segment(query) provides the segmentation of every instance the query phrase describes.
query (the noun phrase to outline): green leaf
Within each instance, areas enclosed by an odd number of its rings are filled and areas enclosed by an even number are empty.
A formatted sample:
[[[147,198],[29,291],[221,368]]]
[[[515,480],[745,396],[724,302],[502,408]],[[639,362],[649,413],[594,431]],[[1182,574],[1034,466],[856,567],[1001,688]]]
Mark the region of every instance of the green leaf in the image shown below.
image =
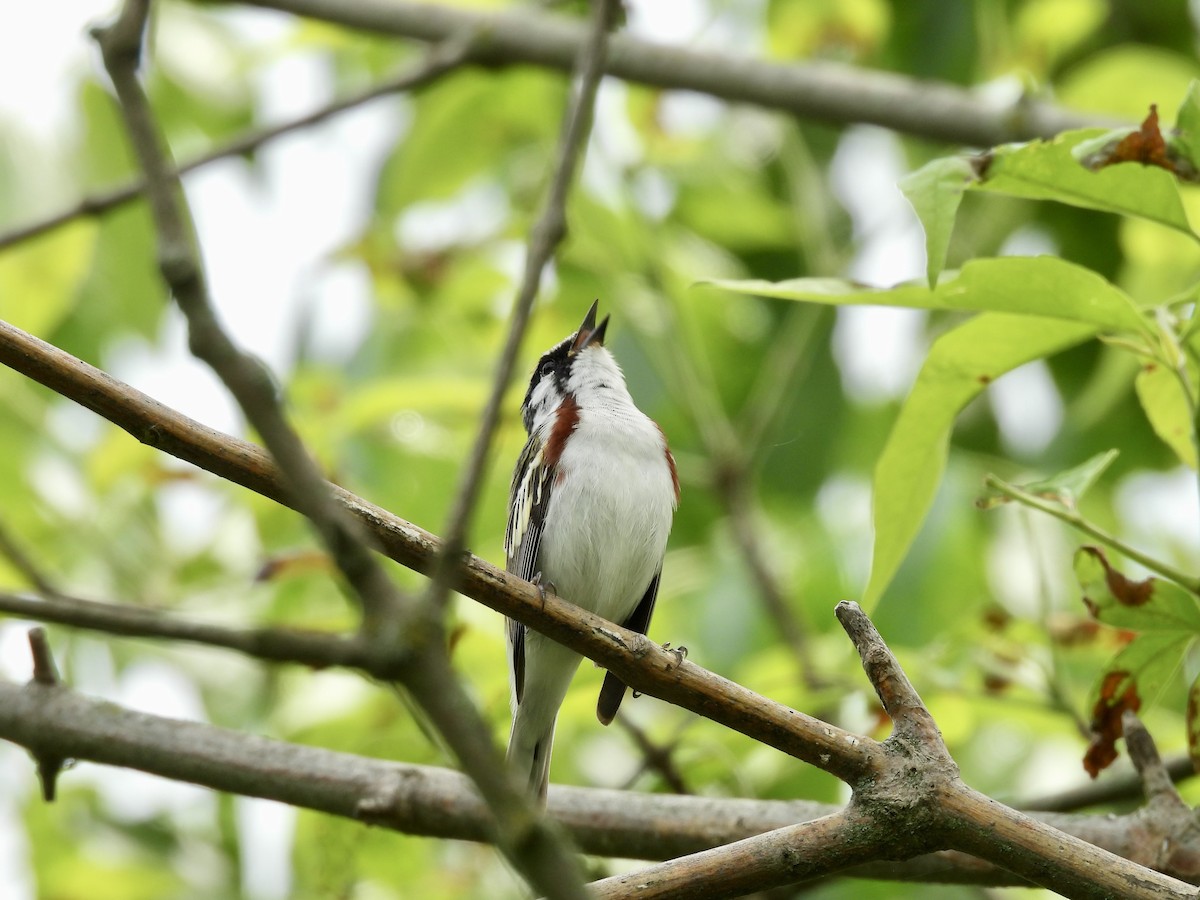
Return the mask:
[[[1119,454],[1118,449],[1111,449],[1094,456],[1077,466],[1043,480],[1018,486],[1025,492],[1057,502],[1070,509],[1074,509],[1081,498],[1096,482]],[[982,509],[989,509],[1011,499],[993,489],[986,492],[976,504]]]
[[[1089,727],[1091,738],[1083,760],[1084,769],[1094,778],[1117,758],[1116,742],[1124,733],[1122,718],[1125,711],[1137,712],[1153,704],[1186,655],[1193,639],[1189,634],[1159,633],[1139,635],[1110,660],[1092,688],[1090,700],[1092,713]]]
[[[1141,581],[1133,581],[1111,566],[1101,548],[1086,545],[1077,551],[1074,562],[1075,574],[1083,593],[1083,599],[1091,614],[1099,621],[1110,626],[1143,632],[1166,631],[1175,634],[1200,634],[1200,609],[1194,596],[1174,583],[1152,577]]]
[[[45,334],[53,330],[71,310],[77,298],[79,287],[92,262],[98,228],[96,222],[78,219],[48,233],[10,248],[0,255],[0,318],[34,334]]]
[[[870,305],[968,311],[986,311],[1048,317],[1087,323],[1105,331],[1155,333],[1129,296],[1095,272],[1055,257],[1042,256],[982,259],[969,262],[957,273],[944,277],[936,287],[910,282],[890,288],[873,288],[841,279],[811,278],[772,282],[757,280],[717,280],[704,283],[739,293],[836,305]]]
[[[1193,80],[1190,84],[1185,98],[1177,111],[1175,132],[1167,137],[1168,143],[1179,151],[1184,157],[1190,161],[1195,169],[1200,170],[1200,81]]]
[[[1111,672],[1126,672],[1135,681],[1143,709],[1153,704],[1181,662],[1193,636],[1186,634],[1149,633],[1140,635],[1120,651],[1110,660],[1097,684],[1102,684],[1104,674]]]
[[[537,165],[537,156],[523,154],[519,160],[511,155],[517,149],[548,153],[557,131],[556,120],[545,111],[562,109],[565,88],[561,80],[539,71],[514,69],[500,74],[463,71],[422,91],[415,102],[416,115],[408,132],[385,163],[379,177],[376,204],[378,211],[391,214],[419,200],[439,200],[452,197],[476,176],[507,183],[514,174],[528,176],[525,168],[510,173],[509,166]],[[464,123],[471,123],[469,132],[464,132]]]
[[[1197,455],[1193,437],[1193,425],[1189,404],[1178,376],[1162,363],[1152,362],[1142,367],[1135,380],[1135,386],[1138,399],[1154,431],[1175,453],[1182,462],[1193,470],[1197,470]]]
[[[1051,200],[1069,205],[1148,219],[1200,240],[1190,225],[1180,196],[1178,181],[1169,171],[1152,166],[1114,164],[1094,173],[1081,165],[1074,155],[1075,149],[1091,139],[1110,136],[1104,129],[1084,129],[1062,133],[1052,141],[1005,145],[994,150],[985,159],[980,180],[970,186],[974,189],[1039,200]]]
[[[957,156],[937,159],[901,179],[898,185],[921,221],[925,234],[925,243],[927,259],[926,268],[929,287],[934,287],[944,266],[957,212],[964,193],[977,176],[971,162],[963,157]]]
[[[932,503],[946,463],[950,434],[959,411],[995,378],[1027,362],[1050,355],[1091,338],[1097,328],[1084,323],[996,313],[980,315],[941,336],[934,343],[911,392],[902,407],[877,464],[874,477],[873,516],[875,535],[871,572],[863,602],[868,611],[878,602],[915,538]]]

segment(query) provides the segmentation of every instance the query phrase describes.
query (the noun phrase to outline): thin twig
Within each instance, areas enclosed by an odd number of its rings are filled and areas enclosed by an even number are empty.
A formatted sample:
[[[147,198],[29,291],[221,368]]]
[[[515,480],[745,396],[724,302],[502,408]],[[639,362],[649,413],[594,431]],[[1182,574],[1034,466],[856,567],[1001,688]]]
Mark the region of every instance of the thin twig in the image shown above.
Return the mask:
[[[724,503],[732,532],[766,609],[799,666],[803,683],[810,689],[817,689],[825,685],[825,679],[817,670],[812,658],[808,629],[790,606],[778,578],[769,565],[748,492],[750,475],[744,463],[738,462],[723,469],[715,475],[717,493]]]
[[[372,651],[371,645],[359,637],[347,637],[337,634],[282,628],[241,629],[187,619],[155,609],[67,597],[40,597],[0,592],[0,613],[118,636],[178,641],[234,651],[265,662],[284,662],[310,666],[314,668],[343,667],[358,669],[381,679],[390,679],[394,673],[387,661]]]
[[[1070,812],[1090,807],[1137,800],[1143,793],[1143,785],[1136,773],[1120,773],[1067,790],[1022,802],[1020,808],[1030,811]],[[1193,778],[1197,773],[1189,755],[1180,754],[1165,760],[1166,771],[1173,781],[1178,782]]]
[[[187,203],[137,73],[149,0],[127,0],[114,24],[94,31],[116,92],[129,137],[146,177],[146,191],[157,232],[159,263],[163,277],[188,322],[190,350],[218,375],[261,436],[280,469],[293,505],[309,519],[363,607],[363,630],[380,650],[397,662],[397,674],[444,737],[496,815],[501,848],[532,885],[552,897],[584,898],[580,869],[564,838],[542,818],[506,770],[483,719],[449,666],[441,626],[403,599],[367,546],[363,529],[336,500],[323,476],[283,414],[272,379],[260,362],[235,346],[218,321],[212,305]]]
[[[604,70],[609,29],[615,20],[615,0],[597,0],[593,4],[588,41],[582,45],[576,65],[580,84],[564,119],[555,169],[543,210],[530,236],[522,279],[517,292],[509,331],[492,383],[492,389],[482,414],[479,431],[453,503],[443,535],[444,549],[428,591],[429,603],[434,609],[443,606],[449,594],[449,581],[459,557],[466,548],[466,539],[497,424],[504,395],[510,382],[544,270],[566,233],[566,202],[590,132],[596,96]]]
[[[638,772],[630,779],[629,786],[643,771],[655,771],[675,794],[688,794],[692,793],[672,757],[676,744],[661,746],[654,743],[642,728],[625,715],[617,719],[618,724],[629,734],[642,756],[642,765]]]
[[[24,550],[17,541],[9,532],[5,524],[0,521],[0,554],[7,558],[34,590],[47,597],[57,597],[62,596],[51,580]]]
[[[666,341],[668,375],[672,377],[672,389],[687,404],[709,459],[712,485],[730,520],[730,524],[766,612],[795,658],[801,680],[810,688],[820,688],[824,682],[811,658],[807,628],[788,603],[783,589],[763,554],[763,546],[750,504],[751,476],[746,449],[740,438],[740,431],[716,399],[720,395],[715,387],[711,367],[703,366],[688,354],[682,341]],[[667,289],[660,266],[651,253],[647,271],[647,280],[655,290],[665,294]],[[667,303],[662,310],[669,320],[668,330],[675,335],[685,334],[685,328],[671,304]]]
[[[365,89],[310,112],[274,125],[249,131],[179,166],[174,175],[178,177],[223,159],[250,155],[277,138],[321,123],[330,118],[380,98],[420,88],[462,67],[469,56],[472,45],[479,39],[475,30],[471,29],[431,47],[421,61]],[[81,217],[101,215],[118,208],[140,197],[145,189],[145,179],[137,176],[126,183],[85,197],[71,208],[0,234],[0,250],[39,236]]]
[[[1083,518],[1076,512],[1061,505],[1034,495],[989,473],[984,480],[985,486],[1021,504],[1054,517],[1097,540],[1139,564],[1195,594],[1200,594],[1200,578],[1189,575],[1168,564],[1146,554]]]

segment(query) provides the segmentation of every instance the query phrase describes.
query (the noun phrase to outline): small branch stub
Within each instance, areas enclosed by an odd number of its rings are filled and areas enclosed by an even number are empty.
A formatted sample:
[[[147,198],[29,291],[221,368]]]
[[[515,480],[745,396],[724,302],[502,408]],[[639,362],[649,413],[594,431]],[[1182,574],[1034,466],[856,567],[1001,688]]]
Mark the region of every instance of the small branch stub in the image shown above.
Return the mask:
[[[840,601],[835,608],[835,614],[860,656],[864,669],[886,712],[893,722],[897,734],[922,744],[944,759],[949,761],[949,756],[936,725],[917,692],[873,624],[858,604],[852,601]]]
[[[47,687],[55,687],[61,684],[59,672],[51,651],[45,629],[39,626],[31,629],[28,636],[33,662],[33,675],[32,682]],[[57,777],[64,767],[65,760],[60,757],[33,753],[44,799],[47,803],[55,801]]]
[[[61,680],[48,640],[45,629],[41,626],[32,628],[28,633],[28,637],[33,661],[33,682],[47,686],[54,686],[60,684]]]

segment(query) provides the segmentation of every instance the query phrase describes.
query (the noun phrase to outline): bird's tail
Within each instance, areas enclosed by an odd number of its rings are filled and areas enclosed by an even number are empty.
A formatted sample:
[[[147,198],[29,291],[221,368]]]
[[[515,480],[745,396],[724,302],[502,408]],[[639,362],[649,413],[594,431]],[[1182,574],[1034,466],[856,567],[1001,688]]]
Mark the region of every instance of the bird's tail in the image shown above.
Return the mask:
[[[519,707],[513,721],[506,761],[522,783],[527,784],[529,792],[544,806],[546,800],[552,748],[556,719],[551,719],[547,727],[544,723],[532,721],[532,716],[522,715],[523,710]]]

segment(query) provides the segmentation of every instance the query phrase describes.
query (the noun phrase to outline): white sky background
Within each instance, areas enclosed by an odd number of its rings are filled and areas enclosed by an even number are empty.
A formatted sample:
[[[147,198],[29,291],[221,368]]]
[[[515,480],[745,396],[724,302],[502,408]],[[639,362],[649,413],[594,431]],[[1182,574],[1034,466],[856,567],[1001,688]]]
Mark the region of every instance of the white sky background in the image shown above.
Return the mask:
[[[379,102],[274,142],[260,154],[254,174],[238,159],[209,166],[186,179],[217,307],[236,340],[283,372],[300,314],[315,314],[316,352],[334,360],[351,355],[371,324],[370,283],[357,264],[329,261],[330,253],[352,236],[371,206],[371,174],[405,127],[400,107]],[[18,26],[0,31],[0,120],[18,125],[47,150],[42,178],[46,205],[28,216],[47,214],[74,200],[53,187],[53,147],[74,127],[74,90],[81,73],[101,69],[86,29],[111,11],[112,0],[59,0],[23,5]],[[859,252],[846,275],[884,286],[924,275],[921,228],[895,185],[907,166],[896,137],[878,128],[847,128],[831,171],[834,190],[853,218]],[[849,394],[863,402],[887,401],[904,395],[924,353],[921,312],[859,308],[839,311],[833,347]],[[240,432],[240,418],[213,376],[187,354],[181,320],[173,313],[155,345],[128,342],[103,362],[114,374],[188,414],[222,430]],[[705,0],[637,0],[630,4],[629,31],[665,43],[753,50],[762,37],[745,25],[745,6],[734,16],[714,15]],[[293,810],[249,800],[238,803],[237,828],[247,844],[242,882],[248,896],[261,900],[287,896]],[[995,384],[990,394],[1006,443],[1016,452],[1035,452],[1049,442],[1062,419],[1061,402],[1044,368],[1035,365]],[[117,679],[103,677],[106,653],[99,644],[85,689],[140,708],[204,718],[203,707],[190,682],[173,669],[134,667]],[[20,750],[0,746],[0,893],[11,900],[34,897],[16,805],[31,788],[32,771]],[[86,767],[68,777],[102,784],[114,810],[134,819],[163,809],[187,818],[211,809],[207,792],[117,770]],[[263,69],[255,86],[269,121],[315,108],[329,99],[329,75],[319,53],[284,56]],[[413,243],[507,217],[504,200],[482,190],[454,205],[419,210],[396,224],[397,239]],[[622,117],[619,84],[603,88],[595,142],[583,178],[589,189],[603,189],[614,165],[637,157],[636,135]],[[1196,535],[1195,492],[1166,476],[1137,482],[1134,510],[1161,510],[1152,520],[1141,515],[1132,526],[1150,537],[1159,521]],[[677,93],[664,102],[664,124],[684,131],[718,128],[724,107],[707,98]],[[273,43],[289,26],[287,16],[233,8],[227,13],[247,42]],[[860,534],[866,502],[862,484],[831,485],[829,496],[857,495],[862,502],[821,504],[834,531]],[[0,625],[0,672],[11,678],[27,677],[22,628]],[[164,505],[167,527],[184,532],[217,516],[187,498]],[[171,47],[175,67],[205,78],[204,44],[181,41]],[[646,203],[657,208],[671,204],[670,186],[646,183]],[[1051,252],[1035,241],[1011,252]],[[853,507],[852,518],[838,522],[837,508]],[[76,425],[87,416],[64,413]],[[1011,563],[1027,552],[1016,546]]]

